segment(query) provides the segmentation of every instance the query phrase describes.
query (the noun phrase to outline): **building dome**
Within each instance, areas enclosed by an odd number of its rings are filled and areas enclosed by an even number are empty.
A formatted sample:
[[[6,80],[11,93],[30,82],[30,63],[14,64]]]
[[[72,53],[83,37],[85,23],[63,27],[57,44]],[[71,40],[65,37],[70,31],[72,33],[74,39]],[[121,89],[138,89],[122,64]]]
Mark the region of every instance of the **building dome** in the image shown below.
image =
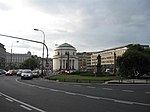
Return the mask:
[[[55,51],[55,55],[53,57],[53,68],[54,72],[56,70],[69,70],[67,69],[71,70],[73,69],[74,71],[74,69],[78,70],[78,59],[76,55],[76,50],[77,52],[76,48],[71,45],[67,43],[64,43],[62,44],[57,47],[56,47]]]
[[[61,49],[68,50],[76,50],[76,48],[71,45],[67,43],[64,43],[60,45],[54,50],[56,51],[57,50],[61,50],[59,49],[63,50]]]
[[[59,44],[58,48],[65,47],[75,48],[73,46],[67,43],[65,43],[60,45]]]

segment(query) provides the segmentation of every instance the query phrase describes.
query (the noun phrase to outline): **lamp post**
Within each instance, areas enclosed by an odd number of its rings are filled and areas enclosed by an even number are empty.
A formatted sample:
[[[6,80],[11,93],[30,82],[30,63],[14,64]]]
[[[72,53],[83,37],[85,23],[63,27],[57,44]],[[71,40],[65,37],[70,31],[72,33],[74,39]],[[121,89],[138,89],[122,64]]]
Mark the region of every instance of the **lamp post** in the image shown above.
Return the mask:
[[[14,42],[18,42],[17,43],[20,41],[14,41],[13,43],[12,41],[11,48],[11,56],[10,65],[12,69],[12,49]]]
[[[43,31],[39,29],[35,29],[33,30],[42,32],[43,36],[43,44],[44,42],[43,47],[42,60],[42,76],[43,74],[43,69],[44,69],[43,65],[44,59],[43,61],[44,57],[44,49],[45,39],[45,35],[44,31]]]

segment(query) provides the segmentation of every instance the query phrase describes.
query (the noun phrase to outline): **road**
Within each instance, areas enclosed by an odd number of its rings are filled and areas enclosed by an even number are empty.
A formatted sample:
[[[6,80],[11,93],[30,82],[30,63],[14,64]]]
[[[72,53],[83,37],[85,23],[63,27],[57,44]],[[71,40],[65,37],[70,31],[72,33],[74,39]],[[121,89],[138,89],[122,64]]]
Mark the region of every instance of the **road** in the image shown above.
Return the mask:
[[[0,75],[0,112],[134,112],[150,112],[150,85],[114,85],[98,84],[81,84],[65,83],[53,82],[48,80],[40,79],[41,78],[30,80],[21,80],[20,77],[12,76],[8,76]]]

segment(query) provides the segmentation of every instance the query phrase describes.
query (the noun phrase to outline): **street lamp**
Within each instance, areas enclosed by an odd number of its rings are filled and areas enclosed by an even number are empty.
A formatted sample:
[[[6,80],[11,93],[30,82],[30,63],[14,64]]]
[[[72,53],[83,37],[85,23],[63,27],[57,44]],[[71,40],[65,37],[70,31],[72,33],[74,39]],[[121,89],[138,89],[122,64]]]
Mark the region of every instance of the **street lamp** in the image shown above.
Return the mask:
[[[43,36],[43,47],[42,60],[42,76],[43,74],[43,63],[44,59],[43,61],[44,57],[44,49],[45,39],[45,35],[44,31],[43,31],[39,29],[35,29],[33,30],[42,32]]]
[[[15,42],[18,43],[20,41],[15,41],[13,43],[12,41],[11,48],[11,62],[10,63],[12,69],[12,49],[13,45]]]

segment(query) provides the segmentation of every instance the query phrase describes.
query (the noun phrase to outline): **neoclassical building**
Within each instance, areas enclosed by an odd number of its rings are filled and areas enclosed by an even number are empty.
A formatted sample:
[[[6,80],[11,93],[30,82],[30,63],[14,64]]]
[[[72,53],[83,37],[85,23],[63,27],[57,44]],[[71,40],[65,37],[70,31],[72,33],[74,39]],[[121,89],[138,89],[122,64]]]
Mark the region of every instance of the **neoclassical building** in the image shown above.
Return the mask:
[[[30,51],[28,51],[27,54],[21,54],[11,53],[13,54],[6,52],[6,67],[10,66],[10,64],[14,65],[18,65],[18,66],[26,60],[30,58],[32,57],[30,56],[32,56]]]
[[[78,58],[76,54],[76,50],[77,52],[76,48],[71,45],[67,43],[66,43],[59,45],[55,50],[55,55],[53,57],[53,69],[54,71],[61,70],[78,70]]]

